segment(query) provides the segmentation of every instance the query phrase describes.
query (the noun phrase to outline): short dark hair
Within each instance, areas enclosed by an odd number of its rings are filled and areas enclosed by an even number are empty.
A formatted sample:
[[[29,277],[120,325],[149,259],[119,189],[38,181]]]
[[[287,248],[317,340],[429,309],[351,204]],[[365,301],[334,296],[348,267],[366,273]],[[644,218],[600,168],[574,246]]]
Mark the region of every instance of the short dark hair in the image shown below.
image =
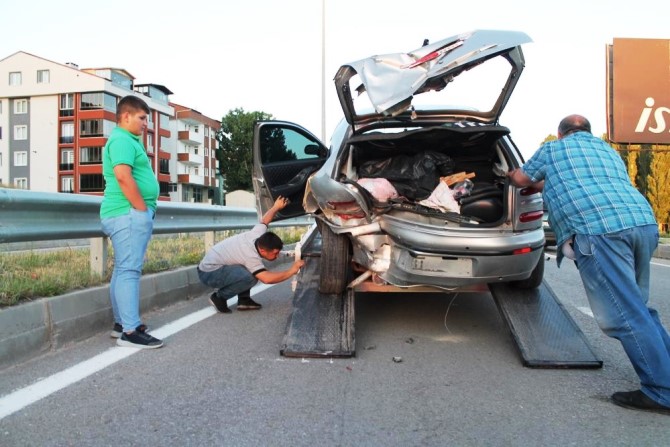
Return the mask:
[[[559,134],[565,136],[575,132],[581,131],[585,131],[591,133],[591,126],[589,121],[584,117],[580,115],[575,115],[566,116],[559,124],[558,129]]]
[[[148,114],[152,111],[144,100],[138,97],[131,95],[123,97],[118,103],[116,113],[117,122],[121,120],[121,116],[125,113],[129,112],[132,113],[136,113],[140,111],[143,111]]]
[[[257,247],[266,250],[281,250],[283,247],[283,242],[279,236],[272,232],[266,232],[257,239],[256,242]]]

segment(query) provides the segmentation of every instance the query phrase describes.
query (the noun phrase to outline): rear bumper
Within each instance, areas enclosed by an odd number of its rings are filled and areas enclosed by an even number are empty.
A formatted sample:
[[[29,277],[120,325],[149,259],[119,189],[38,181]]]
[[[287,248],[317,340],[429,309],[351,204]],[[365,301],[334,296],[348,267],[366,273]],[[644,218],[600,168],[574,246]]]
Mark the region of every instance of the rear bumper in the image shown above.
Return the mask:
[[[469,286],[477,284],[503,282],[527,279],[531,274],[543,254],[543,246],[541,245],[524,254],[470,255],[457,255],[449,256],[444,254],[424,253],[409,250],[398,245],[393,245],[391,251],[391,261],[389,269],[378,275],[389,283],[400,287],[424,285],[447,288]]]

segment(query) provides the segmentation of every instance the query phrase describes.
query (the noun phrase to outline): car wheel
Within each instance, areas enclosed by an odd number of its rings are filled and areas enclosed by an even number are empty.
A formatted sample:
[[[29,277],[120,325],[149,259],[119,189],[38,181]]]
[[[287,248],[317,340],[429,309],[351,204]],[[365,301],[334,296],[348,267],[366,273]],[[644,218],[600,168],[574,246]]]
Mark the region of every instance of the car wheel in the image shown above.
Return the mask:
[[[545,261],[545,256],[543,252],[536,266],[533,270],[529,278],[524,280],[516,281],[512,283],[515,287],[523,289],[531,289],[538,288],[541,284],[543,280],[544,269]]]
[[[322,238],[322,245],[320,263],[320,270],[319,291],[324,294],[338,294],[343,292],[346,287],[349,274],[350,262],[351,257],[350,250],[350,242],[347,236],[333,233],[329,226],[323,223],[319,223],[319,228]]]

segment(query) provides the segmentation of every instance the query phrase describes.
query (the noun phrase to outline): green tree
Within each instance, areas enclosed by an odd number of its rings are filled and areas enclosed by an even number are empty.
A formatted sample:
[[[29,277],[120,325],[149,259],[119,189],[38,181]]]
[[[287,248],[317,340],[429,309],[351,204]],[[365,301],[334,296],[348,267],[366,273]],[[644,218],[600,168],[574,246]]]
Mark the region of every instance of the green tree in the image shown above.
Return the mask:
[[[636,178],[637,178],[638,169],[637,165],[640,152],[640,145],[629,145],[628,155],[626,161],[628,171],[630,179],[632,184],[637,188]]]
[[[661,150],[658,146],[654,145],[651,149],[652,154],[650,168],[650,172],[647,178],[647,197],[655,214],[659,227],[659,231],[666,232],[670,215],[670,152],[666,150]]]
[[[216,137],[220,147],[217,153],[221,173],[224,178],[224,187],[227,192],[239,190],[253,191],[252,174],[252,152],[253,128],[256,121],[273,119],[272,115],[267,113],[258,111],[252,112],[245,112],[241,107],[229,111],[221,120],[221,128]]]
[[[550,134],[542,141],[541,145],[542,144],[552,141],[557,140],[558,138],[556,135]]]
[[[636,162],[637,172],[634,178],[635,178],[634,184],[639,191],[646,197],[648,192],[648,178],[651,172],[651,163],[653,154],[649,144],[642,144],[638,152],[637,163]]]

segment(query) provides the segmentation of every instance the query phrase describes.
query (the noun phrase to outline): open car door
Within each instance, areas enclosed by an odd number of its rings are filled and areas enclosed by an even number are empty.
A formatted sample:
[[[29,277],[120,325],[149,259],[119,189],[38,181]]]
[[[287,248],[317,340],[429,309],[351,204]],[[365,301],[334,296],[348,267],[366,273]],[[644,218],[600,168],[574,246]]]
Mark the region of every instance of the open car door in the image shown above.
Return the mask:
[[[252,178],[258,212],[261,216],[272,207],[277,197],[282,196],[289,199],[290,203],[276,215],[275,220],[280,220],[304,215],[303,200],[307,179],[325,163],[329,154],[329,150],[318,138],[302,127],[292,123],[279,121],[260,121],[255,124],[253,138],[253,167]]]

